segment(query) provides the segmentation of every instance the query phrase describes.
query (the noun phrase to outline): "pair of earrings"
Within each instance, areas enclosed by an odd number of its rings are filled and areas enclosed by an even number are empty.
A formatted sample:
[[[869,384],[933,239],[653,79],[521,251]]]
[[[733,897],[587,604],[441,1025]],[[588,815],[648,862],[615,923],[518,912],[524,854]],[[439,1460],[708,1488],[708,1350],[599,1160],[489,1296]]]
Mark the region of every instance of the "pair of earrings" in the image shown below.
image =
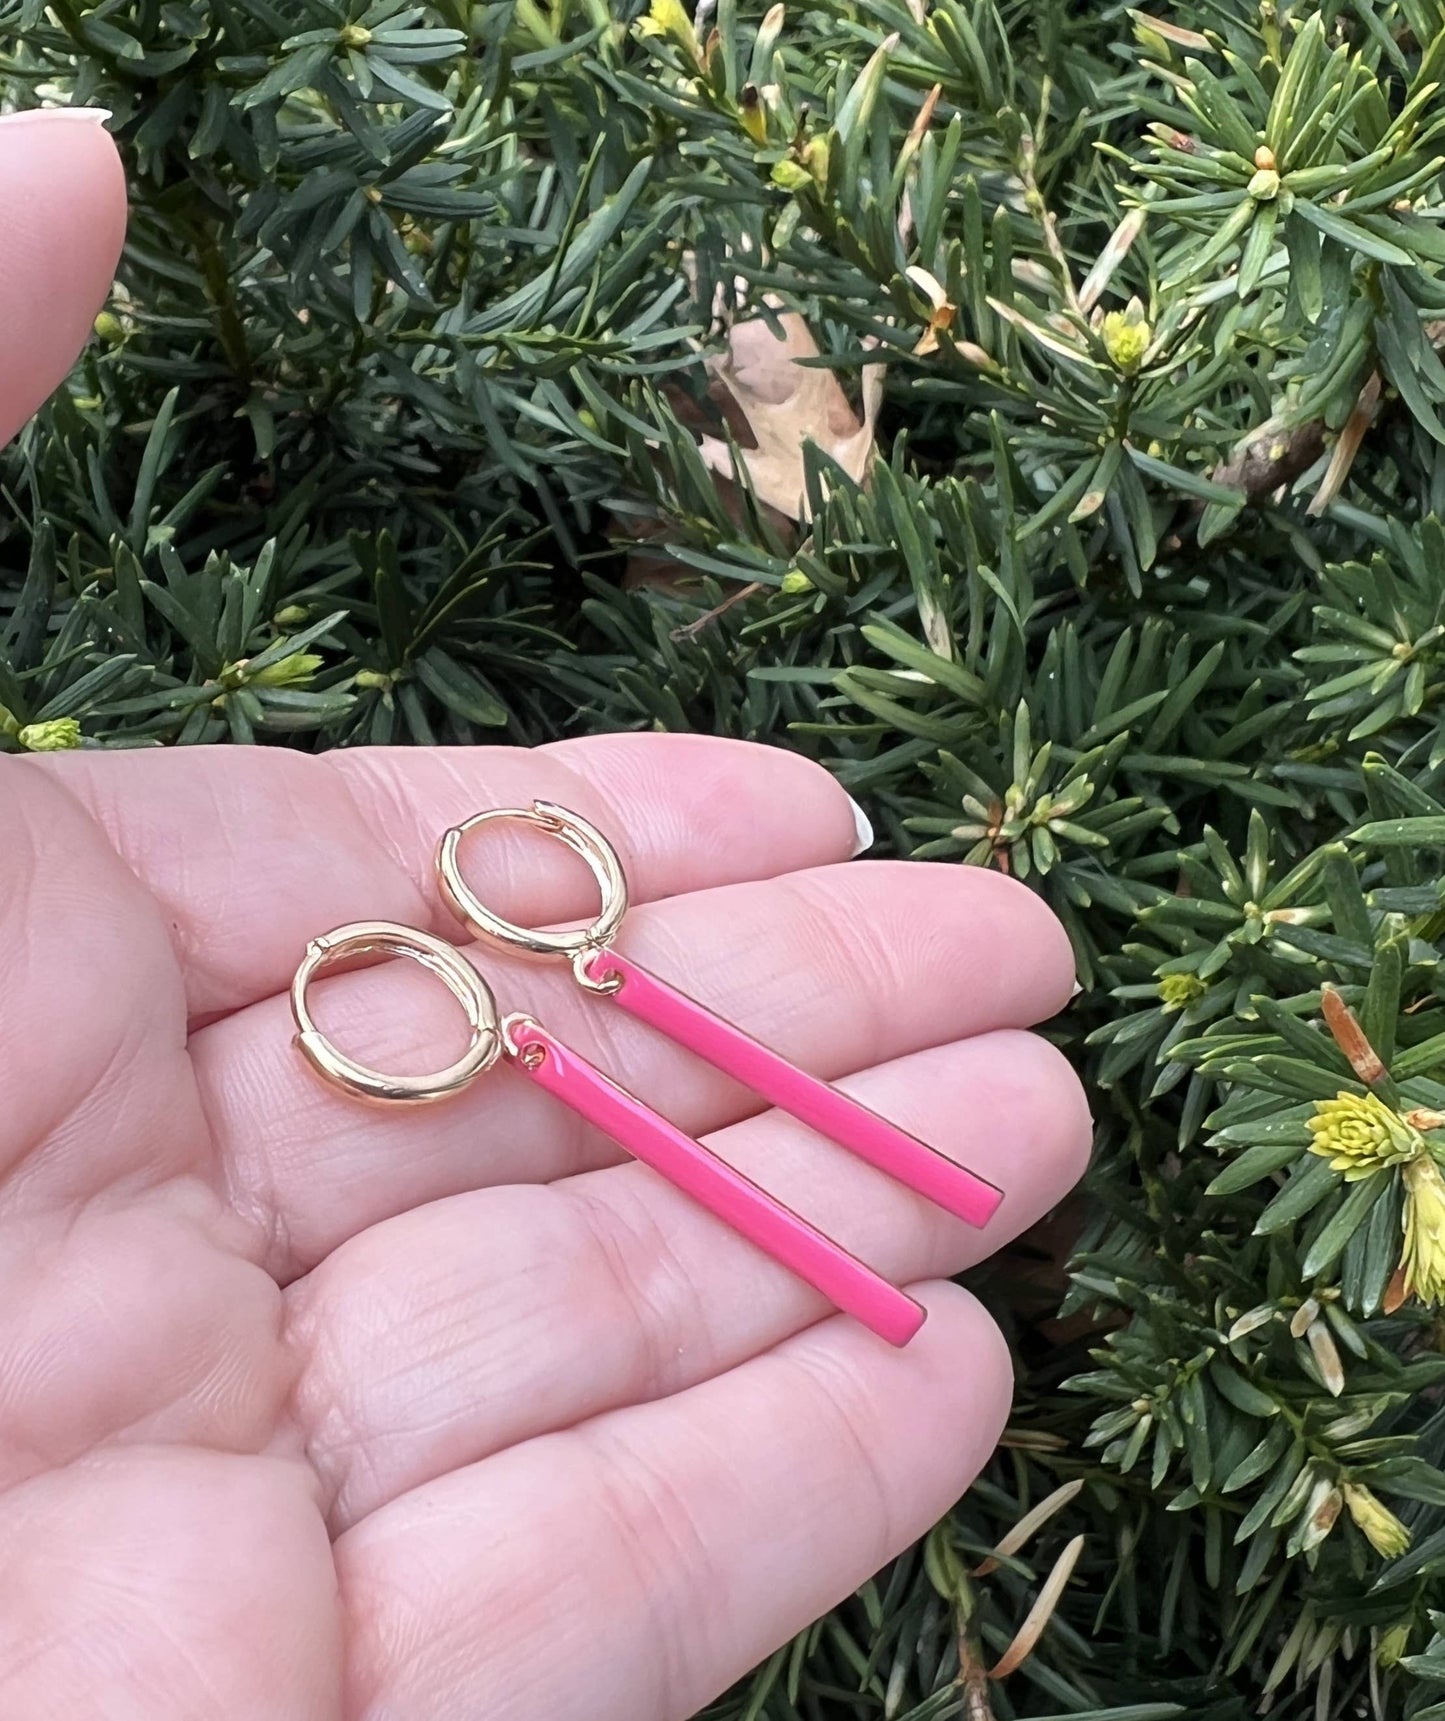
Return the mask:
[[[310,942],[290,993],[299,1050],[318,1075],[357,1099],[420,1104],[458,1093],[502,1058],[880,1336],[896,1345],[906,1344],[925,1319],[923,1308],[815,1227],[617,1084],[527,1013],[501,1015],[489,984],[453,945],[424,932],[391,922],[356,922]],[[588,821],[554,804],[538,801],[529,808],[487,810],[444,833],[435,863],[443,898],[476,940],[499,950],[570,962],[577,983],[592,995],[611,1001],[828,1138],[973,1225],[985,1224],[1003,1197],[993,1185],[807,1072],[636,964],[613,946],[629,902],[625,874],[613,846]],[[418,1078],[387,1075],[346,1057],[318,1030],[309,1005],[310,983],[328,965],[374,953],[414,959],[441,980],[461,1003],[472,1032],[467,1050],[447,1068]],[[460,847],[470,832],[504,819],[520,821],[563,843],[584,861],[602,891],[600,914],[585,928],[548,931],[523,928],[491,912],[464,881]]]

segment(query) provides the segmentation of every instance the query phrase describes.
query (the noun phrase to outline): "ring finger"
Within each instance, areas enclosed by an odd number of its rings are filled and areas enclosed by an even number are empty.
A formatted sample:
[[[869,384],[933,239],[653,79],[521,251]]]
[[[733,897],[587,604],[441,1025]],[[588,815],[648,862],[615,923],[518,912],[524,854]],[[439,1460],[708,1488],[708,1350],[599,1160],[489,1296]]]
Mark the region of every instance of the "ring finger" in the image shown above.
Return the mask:
[[[310,1457],[332,1496],[332,1523],[339,1531],[406,1490],[518,1442],[627,1404],[668,1396],[762,1352],[827,1312],[820,1296],[647,1169],[632,1163],[543,1184],[475,1191],[401,1215],[352,1239],[288,1292],[287,1330],[300,1373],[294,1401]],[[1004,1205],[983,1231],[973,1230],[779,1113],[756,1116],[711,1136],[709,1144],[898,1283],[953,1273],[986,1255],[1044,1213],[1079,1175],[1087,1150],[1090,1122],[1079,1085],[1061,1056],[1036,1036],[1003,1030],[879,1066],[843,1084],[1004,1187]]]

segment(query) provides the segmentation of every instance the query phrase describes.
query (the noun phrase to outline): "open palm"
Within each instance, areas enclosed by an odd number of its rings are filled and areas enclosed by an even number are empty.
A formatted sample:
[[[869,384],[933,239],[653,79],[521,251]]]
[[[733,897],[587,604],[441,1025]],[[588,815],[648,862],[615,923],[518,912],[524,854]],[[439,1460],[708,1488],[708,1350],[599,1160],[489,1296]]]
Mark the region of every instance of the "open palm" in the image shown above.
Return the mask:
[[[0,921],[6,976],[0,1117],[0,1716],[121,1720],[656,1721],[687,1715],[928,1527],[987,1459],[1010,1400],[1007,1350],[979,1305],[944,1279],[1038,1217],[1079,1173],[1089,1128],[1078,1086],[1056,1052],[1022,1030],[1062,1005],[1072,980],[1068,942],[1039,900],[1008,880],[972,869],[846,861],[857,844],[850,802],[820,770],[784,753],[694,737],[620,736],[523,751],[81,753],[0,761]],[[635,894],[623,948],[721,1012],[977,1169],[1007,1192],[989,1229],[974,1233],[546,969],[485,961],[504,1008],[527,1009],[919,1297],[931,1318],[907,1350],[892,1351],[506,1068],[441,1108],[362,1110],[316,1082],[293,1051],[285,988],[308,938],[346,920],[391,917],[455,936],[429,879],[436,834],[481,808],[541,797],[571,805],[619,843]],[[12,433],[64,371],[104,290],[122,225],[120,176],[104,133],[77,121],[0,122],[0,338],[6,347],[0,431]],[[407,964],[330,977],[316,989],[324,1027],[358,1056],[393,1069],[431,1068],[459,1051],[463,1029],[447,996]],[[539,925],[589,914],[584,877],[554,851],[499,832],[470,861],[482,894],[513,918]]]

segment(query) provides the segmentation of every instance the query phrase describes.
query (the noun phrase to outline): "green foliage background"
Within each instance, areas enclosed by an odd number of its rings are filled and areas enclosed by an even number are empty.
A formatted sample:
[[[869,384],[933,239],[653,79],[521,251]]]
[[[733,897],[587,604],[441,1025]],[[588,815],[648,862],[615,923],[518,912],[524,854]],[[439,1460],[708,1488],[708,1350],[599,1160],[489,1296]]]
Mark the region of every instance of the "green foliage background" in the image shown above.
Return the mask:
[[[1396,1283],[1407,1169],[1386,1154],[1350,1179],[1309,1150],[1317,1101],[1373,1094],[1421,1169],[1445,1151],[1445,889],[1445,431],[1442,0],[1183,0],[1153,21],[1098,0],[803,0],[780,11],[721,0],[700,26],[659,0],[649,29],[597,0],[366,7],[319,0],[26,0],[0,8],[5,100],[105,104],[131,172],[135,211],[120,285],[70,386],[0,463],[0,746],[536,740],[584,728],[681,727],[773,740],[813,752],[871,807],[889,850],[1006,867],[1045,895],[1071,928],[1085,990],[1056,1033],[1092,1077],[1100,1142],[1088,1200],[983,1282],[1014,1337],[1023,1381],[1014,1431],[991,1470],[939,1531],[716,1706],[718,1721],[1054,1717],[1445,1716],[1445,1481],[1440,1318]],[[805,534],[706,472],[692,430],[728,317],[767,298],[802,312],[852,392],[864,364],[888,364],[876,468],[864,489],[812,449]],[[1036,1645],[1015,1672],[989,1676],[1060,1560],[1077,1562]],[[1320,1023],[1326,987],[1351,1008],[1383,1065],[1351,1064]],[[654,521],[660,585],[624,581],[626,525]],[[979,1561],[1032,1507],[1074,1484],[1035,1535],[980,1576]],[[1445,1228],[1416,1241],[1445,1276]]]

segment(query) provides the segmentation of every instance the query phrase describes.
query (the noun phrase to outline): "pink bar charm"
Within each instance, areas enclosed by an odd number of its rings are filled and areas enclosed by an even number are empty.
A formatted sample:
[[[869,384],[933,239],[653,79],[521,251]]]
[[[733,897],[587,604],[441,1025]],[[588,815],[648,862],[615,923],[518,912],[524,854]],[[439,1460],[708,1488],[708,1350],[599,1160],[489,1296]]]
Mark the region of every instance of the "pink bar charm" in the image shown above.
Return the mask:
[[[805,1220],[635,1098],[533,1021],[512,1019],[509,1024],[517,1068],[743,1236],[890,1343],[900,1347],[915,1335],[927,1315],[923,1307],[879,1276]],[[620,965],[620,959],[608,956],[609,964]]]
[[[762,1043],[610,948],[598,950],[586,963],[586,977],[596,985],[617,975],[622,985],[609,996],[622,1008],[760,1094],[764,1099],[972,1225],[983,1226],[1000,1206],[1001,1190],[823,1081],[794,1066]]]

